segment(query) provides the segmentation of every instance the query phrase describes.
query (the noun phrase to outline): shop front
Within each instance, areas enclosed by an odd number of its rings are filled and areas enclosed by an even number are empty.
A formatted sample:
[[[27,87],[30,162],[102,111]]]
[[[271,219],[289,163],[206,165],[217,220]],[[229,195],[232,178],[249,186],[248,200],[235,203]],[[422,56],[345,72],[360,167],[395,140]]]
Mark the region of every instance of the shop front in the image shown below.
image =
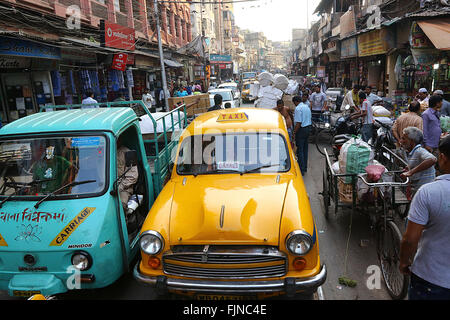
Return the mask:
[[[354,84],[360,84],[359,78],[360,74],[358,66],[358,43],[356,37],[352,37],[341,41],[341,47],[340,52],[341,62],[337,65],[336,76],[336,82],[338,86],[350,89]]]
[[[231,55],[223,55],[212,54],[210,55],[211,73],[211,77],[216,77],[216,79],[221,80],[225,80],[234,78],[233,77],[233,64]]]
[[[448,98],[450,94],[450,56],[449,52],[450,48],[450,44],[448,32],[450,25],[450,18],[416,21],[412,22],[411,29],[410,43],[411,51],[415,67],[414,88],[421,87],[425,87],[432,91],[439,89],[443,91],[445,96]]]
[[[59,48],[38,42],[16,38],[4,37],[0,37],[0,75],[1,115],[3,124],[39,111],[39,106],[50,105],[55,105],[55,100],[53,94],[54,90],[51,79],[51,72],[58,69],[61,58],[61,52]]]
[[[376,89],[377,93],[382,95],[386,95],[386,89],[387,87],[385,79],[386,69],[386,54],[390,49],[395,47],[394,36],[394,32],[387,28],[382,28],[358,35],[358,51],[359,61],[360,83],[364,85],[368,85]]]

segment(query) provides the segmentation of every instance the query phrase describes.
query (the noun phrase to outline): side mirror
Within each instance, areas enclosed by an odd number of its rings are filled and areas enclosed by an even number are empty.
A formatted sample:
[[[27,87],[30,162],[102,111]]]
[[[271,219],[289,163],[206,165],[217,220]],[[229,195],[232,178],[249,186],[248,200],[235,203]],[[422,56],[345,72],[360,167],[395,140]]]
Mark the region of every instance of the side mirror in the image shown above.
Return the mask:
[[[126,167],[136,166],[138,162],[137,150],[130,150],[125,153],[125,159]]]
[[[231,108],[231,103],[227,102],[226,104],[225,102],[225,108]]]

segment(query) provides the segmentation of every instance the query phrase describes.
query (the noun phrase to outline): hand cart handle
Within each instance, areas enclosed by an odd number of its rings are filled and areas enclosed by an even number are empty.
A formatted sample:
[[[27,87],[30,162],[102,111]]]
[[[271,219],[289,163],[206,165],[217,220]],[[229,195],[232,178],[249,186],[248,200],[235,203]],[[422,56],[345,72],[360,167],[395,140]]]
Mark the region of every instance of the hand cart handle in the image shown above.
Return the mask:
[[[400,186],[404,186],[408,185],[409,181],[409,177],[408,176],[405,182],[383,182],[371,183],[366,181],[364,177],[365,174],[359,174],[358,177],[359,178],[368,186],[371,187],[378,187],[387,186],[391,187]]]

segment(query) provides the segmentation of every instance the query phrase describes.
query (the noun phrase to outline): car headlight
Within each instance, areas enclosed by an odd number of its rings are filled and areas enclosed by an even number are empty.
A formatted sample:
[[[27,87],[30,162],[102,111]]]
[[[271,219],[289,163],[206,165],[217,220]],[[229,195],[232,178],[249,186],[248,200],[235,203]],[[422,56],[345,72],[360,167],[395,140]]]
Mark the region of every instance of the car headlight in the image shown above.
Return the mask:
[[[295,255],[304,255],[308,253],[311,249],[313,246],[313,241],[311,235],[310,235],[306,232],[302,230],[298,230],[291,232],[286,238],[286,247],[289,251],[290,252]]]
[[[140,247],[142,251],[143,251],[147,254],[152,255],[158,254],[163,248],[164,246],[164,242],[163,238],[158,232],[154,231],[145,231],[141,236],[139,240]]]
[[[83,251],[84,252],[77,252],[72,255],[71,261],[73,266],[77,269],[81,271],[83,271],[87,270],[91,267],[92,263],[92,259],[88,253]]]

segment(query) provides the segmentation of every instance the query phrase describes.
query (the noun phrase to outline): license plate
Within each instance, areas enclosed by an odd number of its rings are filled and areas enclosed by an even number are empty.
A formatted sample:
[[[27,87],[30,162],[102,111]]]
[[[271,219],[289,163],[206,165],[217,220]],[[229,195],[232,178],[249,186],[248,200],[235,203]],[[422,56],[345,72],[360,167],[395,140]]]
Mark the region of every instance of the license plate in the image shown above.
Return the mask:
[[[243,296],[229,295],[216,295],[202,294],[200,295],[196,295],[195,298],[197,300],[213,300],[217,301],[226,300],[256,300],[256,296],[248,295]]]
[[[29,297],[36,294],[41,294],[41,292],[37,290],[26,291],[24,290],[14,290],[13,293],[14,296],[23,297]]]

